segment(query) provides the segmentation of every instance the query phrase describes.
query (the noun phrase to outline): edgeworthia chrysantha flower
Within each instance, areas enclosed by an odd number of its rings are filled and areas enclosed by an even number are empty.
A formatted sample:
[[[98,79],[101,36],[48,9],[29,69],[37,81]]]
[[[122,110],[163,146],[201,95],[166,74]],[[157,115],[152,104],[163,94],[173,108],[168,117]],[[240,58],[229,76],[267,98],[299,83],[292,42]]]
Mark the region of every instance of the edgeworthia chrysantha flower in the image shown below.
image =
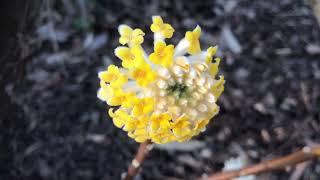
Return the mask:
[[[201,33],[201,29],[198,25],[193,31],[186,32],[185,36],[176,46],[166,43],[165,39],[173,37],[174,29],[170,24],[164,22],[160,16],[154,16],[152,20],[151,30],[154,34],[154,51],[148,56],[141,45],[143,43],[145,33],[140,29],[133,29],[126,25],[120,25],[118,29],[120,36],[119,42],[122,46],[115,48],[115,54],[122,62],[122,68],[111,64],[106,71],[99,72],[100,84],[100,88],[98,92],[98,98],[107,103],[108,105],[117,107],[109,109],[109,114],[115,125],[127,132],[129,136],[139,142],[150,140],[155,143],[161,144],[175,141],[182,142],[187,140],[203,131],[208,123],[219,111],[219,106],[215,103],[223,91],[225,81],[223,75],[216,79],[220,58],[215,57],[217,50],[217,46],[213,47],[209,47],[206,51],[201,51],[199,39]]]

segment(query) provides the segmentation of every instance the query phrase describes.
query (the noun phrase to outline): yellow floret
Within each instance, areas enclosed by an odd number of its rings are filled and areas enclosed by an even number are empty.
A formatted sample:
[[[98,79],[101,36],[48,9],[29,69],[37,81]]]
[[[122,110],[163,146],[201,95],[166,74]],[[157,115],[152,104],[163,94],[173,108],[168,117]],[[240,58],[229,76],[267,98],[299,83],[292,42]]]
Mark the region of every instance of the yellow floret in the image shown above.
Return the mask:
[[[129,69],[135,67],[140,63],[143,61],[143,53],[140,47],[138,46],[136,46],[131,48],[125,47],[119,47],[115,49],[115,54],[118,58],[122,60],[122,66]]]
[[[147,85],[155,80],[156,76],[155,72],[152,70],[149,64],[142,62],[144,63],[141,63],[135,68],[130,73],[132,78],[136,80],[137,84],[143,87],[147,86]]]
[[[137,99],[135,103],[132,111],[132,115],[136,117],[143,115],[145,115],[149,113],[153,110],[154,106],[154,102],[155,103],[153,98],[147,97],[145,98],[143,98]]]
[[[204,131],[204,129],[208,123],[209,123],[210,119],[204,119],[197,121],[196,126],[194,128],[195,134],[199,134],[203,129]]]
[[[142,142],[147,141],[145,140],[149,139],[149,134],[147,130],[144,128],[140,128],[142,129],[137,129],[128,133],[128,136],[136,140],[136,141],[141,143]]]
[[[121,73],[118,67],[114,65],[110,65],[107,71],[100,72],[99,74],[99,78],[105,82],[111,84],[111,86],[119,87],[126,83],[128,80],[127,76]]]
[[[205,62],[208,64],[210,64],[212,60],[212,57],[217,53],[218,49],[218,47],[216,46],[214,47],[209,47],[207,50],[207,55],[205,59]]]
[[[170,122],[169,121],[171,120],[171,116],[167,113],[156,114],[154,112],[151,116],[151,127],[153,132],[155,132],[159,130],[160,129],[164,130],[168,130],[170,126]]]
[[[114,96],[108,99],[107,101],[108,105],[113,106],[118,106],[120,105],[126,108],[132,107],[134,105],[136,98],[136,97],[135,93],[131,92],[123,92],[122,90],[118,90],[114,92]]]
[[[188,49],[188,53],[192,55],[200,52],[201,50],[200,45],[199,38],[201,34],[201,30],[200,26],[198,26],[191,32],[192,31],[187,31],[185,35],[185,37],[188,41],[190,44]]]
[[[165,24],[160,16],[154,16],[153,19],[153,23],[150,28],[152,32],[157,33],[161,33],[161,35],[165,38],[171,38],[173,34],[174,30],[173,28],[170,24],[166,23]]]
[[[180,116],[172,126],[172,130],[175,135],[179,137],[183,137],[191,133],[189,118],[187,116],[183,115],[184,116]]]
[[[149,116],[141,116],[137,118],[135,123],[136,127],[134,130],[128,132],[128,136],[134,139],[138,142],[142,142],[146,141],[149,137],[149,133],[147,129],[146,129],[148,125],[149,120]]]
[[[116,112],[113,112],[113,108],[110,108],[108,112],[109,112],[109,116],[112,117],[113,121],[113,123],[114,123],[116,127],[121,128],[125,125],[127,121],[131,118],[125,110],[121,109],[116,110]]]
[[[120,35],[119,42],[119,43],[123,45],[127,44],[132,47],[138,45],[142,44],[144,40],[144,37],[142,37],[146,34],[140,29],[137,29],[139,28],[133,30],[132,28],[126,25],[120,25],[118,30]]]
[[[151,134],[150,137],[151,135],[151,140],[156,143],[160,144],[164,144],[176,140],[176,137],[172,135],[170,130],[166,129],[168,130],[160,130],[156,133]]]
[[[220,58],[215,58],[215,63],[210,63],[209,68],[210,75],[214,77],[215,75],[216,77],[216,73],[217,74],[219,69],[219,65],[221,60]]]
[[[123,130],[129,132],[130,131],[134,131],[132,130],[136,129],[137,124],[137,120],[135,119],[130,116],[130,117],[125,124],[123,128]]]
[[[167,46],[164,42],[160,41],[158,41],[155,43],[154,52],[149,57],[149,58],[154,64],[158,64],[164,66],[164,67],[168,67],[172,65],[173,61],[174,47],[173,45],[169,45]]]
[[[106,101],[112,97],[113,97],[113,88],[109,85],[111,84],[106,84],[104,81],[100,80],[100,88],[97,95],[98,98],[103,101]]]
[[[214,96],[217,98],[219,98],[222,93],[224,90],[224,82],[225,84],[224,76],[220,76],[220,78],[213,87],[212,86],[211,92],[213,92]]]

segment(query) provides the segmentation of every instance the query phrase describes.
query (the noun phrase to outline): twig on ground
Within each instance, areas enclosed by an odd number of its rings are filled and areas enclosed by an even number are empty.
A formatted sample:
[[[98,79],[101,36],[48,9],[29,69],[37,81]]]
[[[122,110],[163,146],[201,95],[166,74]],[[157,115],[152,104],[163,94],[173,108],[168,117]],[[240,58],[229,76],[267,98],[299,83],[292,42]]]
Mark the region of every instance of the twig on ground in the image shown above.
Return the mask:
[[[137,173],[138,173],[139,169],[143,162],[146,157],[151,150],[152,150],[153,146],[152,142],[148,140],[140,144],[139,148],[136,154],[134,159],[133,159],[129,168],[128,169],[127,173],[124,174],[122,179],[125,180],[132,180]]]
[[[320,146],[311,148],[313,147],[306,146],[301,150],[299,151],[286,156],[270,160],[262,161],[261,163],[243,168],[239,170],[227,171],[218,173],[211,175],[206,178],[201,178],[198,180],[202,179],[211,180],[228,180],[239,177],[243,176],[252,175],[275,170],[281,170],[289,166],[292,166],[302,162],[318,158],[320,158]]]

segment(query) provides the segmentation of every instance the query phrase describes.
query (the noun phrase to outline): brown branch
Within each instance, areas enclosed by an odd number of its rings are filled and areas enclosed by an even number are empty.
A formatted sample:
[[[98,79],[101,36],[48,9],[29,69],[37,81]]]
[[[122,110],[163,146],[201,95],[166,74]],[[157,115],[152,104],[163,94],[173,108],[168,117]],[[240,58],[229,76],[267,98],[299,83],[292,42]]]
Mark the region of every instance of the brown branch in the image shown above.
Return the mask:
[[[136,154],[134,159],[132,160],[131,164],[128,169],[127,173],[125,173],[122,179],[125,180],[132,180],[134,177],[138,172],[141,165],[148,154],[152,148],[152,144],[151,141],[148,140],[140,144],[139,148]]]
[[[307,146],[301,150],[299,151],[286,156],[270,160],[262,161],[261,163],[243,168],[244,169],[237,170],[227,171],[214,174],[207,177],[206,180],[228,180],[242,176],[252,175],[275,170],[281,170],[287,167],[288,166],[292,166],[302,162],[318,158],[320,157],[320,147],[316,147],[312,148]]]

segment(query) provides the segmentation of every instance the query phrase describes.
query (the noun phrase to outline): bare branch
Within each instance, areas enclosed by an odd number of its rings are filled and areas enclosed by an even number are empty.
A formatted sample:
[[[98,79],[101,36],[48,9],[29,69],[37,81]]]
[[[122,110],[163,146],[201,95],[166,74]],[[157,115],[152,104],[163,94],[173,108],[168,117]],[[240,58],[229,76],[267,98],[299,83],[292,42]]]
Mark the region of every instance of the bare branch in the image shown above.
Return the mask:
[[[302,162],[318,158],[320,157],[320,147],[314,147],[312,148],[308,146],[306,146],[301,150],[299,151],[286,156],[270,160],[262,161],[261,163],[243,168],[239,170],[235,170],[222,172],[211,175],[209,177],[205,178],[201,178],[198,180],[202,179],[211,180],[227,180],[243,176],[251,175],[277,170],[281,170],[286,168],[286,167],[295,165]]]

